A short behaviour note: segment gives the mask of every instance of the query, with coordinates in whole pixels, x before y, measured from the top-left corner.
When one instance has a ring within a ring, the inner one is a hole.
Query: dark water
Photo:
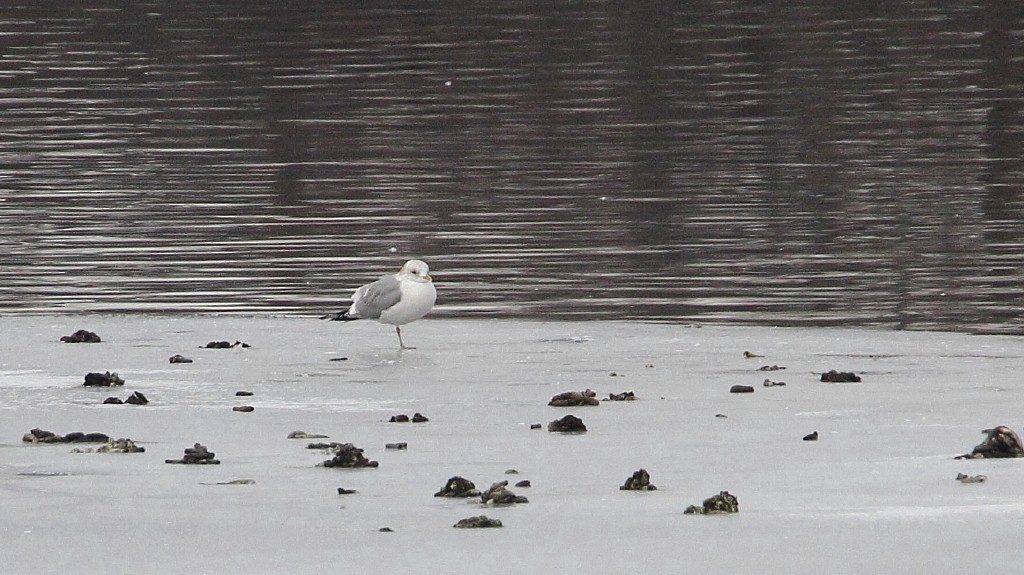
[[[409,9],[357,2],[88,1],[81,3],[12,1],[0,8],[0,311],[122,311],[319,313],[337,308],[354,287],[417,256],[429,262],[440,292],[437,315],[521,316],[898,327],[1016,332],[1024,330],[1024,5],[1015,1],[695,2],[411,3]]]

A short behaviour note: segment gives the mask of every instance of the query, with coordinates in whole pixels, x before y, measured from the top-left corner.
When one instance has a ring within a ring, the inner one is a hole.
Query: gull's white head
[[[420,281],[431,282],[432,278],[429,274],[429,268],[427,264],[420,260],[410,260],[404,264],[404,265],[399,273],[404,276],[408,276],[415,280]]]

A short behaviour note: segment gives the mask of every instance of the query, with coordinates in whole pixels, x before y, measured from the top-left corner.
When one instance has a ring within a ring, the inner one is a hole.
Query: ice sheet
[[[399,353],[392,328],[370,322],[343,324],[301,318],[114,316],[4,316],[0,370],[0,558],[4,573],[549,573],[566,570],[583,573],[945,573],[1014,568],[1023,555],[1010,541],[1024,524],[1024,460],[954,461],[981,440],[980,429],[1002,424],[1021,431],[1021,340],[1017,337],[867,330],[754,328],[602,322],[594,323],[424,320],[408,325],[402,335],[419,349]],[[147,448],[144,454],[74,454],[68,445],[22,445],[21,436],[34,426],[59,433],[96,431],[133,439]],[[512,488],[531,502],[503,509],[431,496],[456,474],[485,488],[495,481],[530,479],[532,488]],[[315,467],[328,457],[287,436],[293,430],[330,434],[328,441],[352,442],[381,464],[377,469],[347,470]],[[638,400],[577,408],[550,408],[546,402],[558,392],[587,388],[600,395],[634,390]],[[682,510],[723,489],[738,496],[741,512],[730,516],[687,516]],[[164,464],[197,441],[212,449],[223,464],[205,467]],[[569,414],[580,416],[590,431],[568,436],[529,429]],[[83,388],[86,371],[117,371],[127,382],[124,388]],[[622,492],[617,487],[641,466],[650,472],[655,492]],[[458,519],[481,514],[499,518],[506,526],[490,530],[452,529]],[[58,338],[84,327],[103,337],[101,344],[63,344]],[[825,384],[817,376],[828,369],[857,372],[862,383]],[[109,394],[125,398],[134,390],[147,395],[150,406],[101,405]],[[251,349],[198,349],[211,340],[244,340]],[[426,414],[428,424],[387,423],[392,414]],[[958,472],[988,475],[986,483],[965,485],[953,480]],[[754,394],[729,394],[732,384],[753,385]],[[256,480],[254,485],[203,485],[243,478]],[[169,364],[174,353],[193,357],[193,364]],[[408,442],[407,451],[384,450],[385,442]],[[774,363],[787,369],[761,373],[757,368]],[[250,414],[231,411],[242,403],[256,407]],[[788,385],[765,388],[765,377]],[[359,490],[340,497],[338,486]],[[744,349],[765,356],[746,360]],[[818,442],[800,440],[818,430]]]

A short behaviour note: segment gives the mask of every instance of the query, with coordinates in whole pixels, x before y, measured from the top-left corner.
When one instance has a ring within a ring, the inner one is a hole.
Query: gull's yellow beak
[[[423,276],[425,280],[432,282],[432,277],[428,274]]]

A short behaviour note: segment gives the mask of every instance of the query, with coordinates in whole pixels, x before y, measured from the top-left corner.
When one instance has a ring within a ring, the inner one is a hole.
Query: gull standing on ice
[[[348,310],[324,316],[320,319],[329,319],[335,321],[351,321],[361,319],[375,319],[382,323],[395,325],[400,344],[400,349],[415,349],[404,344],[401,335],[400,326],[421,318],[432,309],[436,298],[436,292],[426,263],[419,260],[408,260],[397,274],[384,276],[369,284],[359,287],[352,296],[352,303]]]

